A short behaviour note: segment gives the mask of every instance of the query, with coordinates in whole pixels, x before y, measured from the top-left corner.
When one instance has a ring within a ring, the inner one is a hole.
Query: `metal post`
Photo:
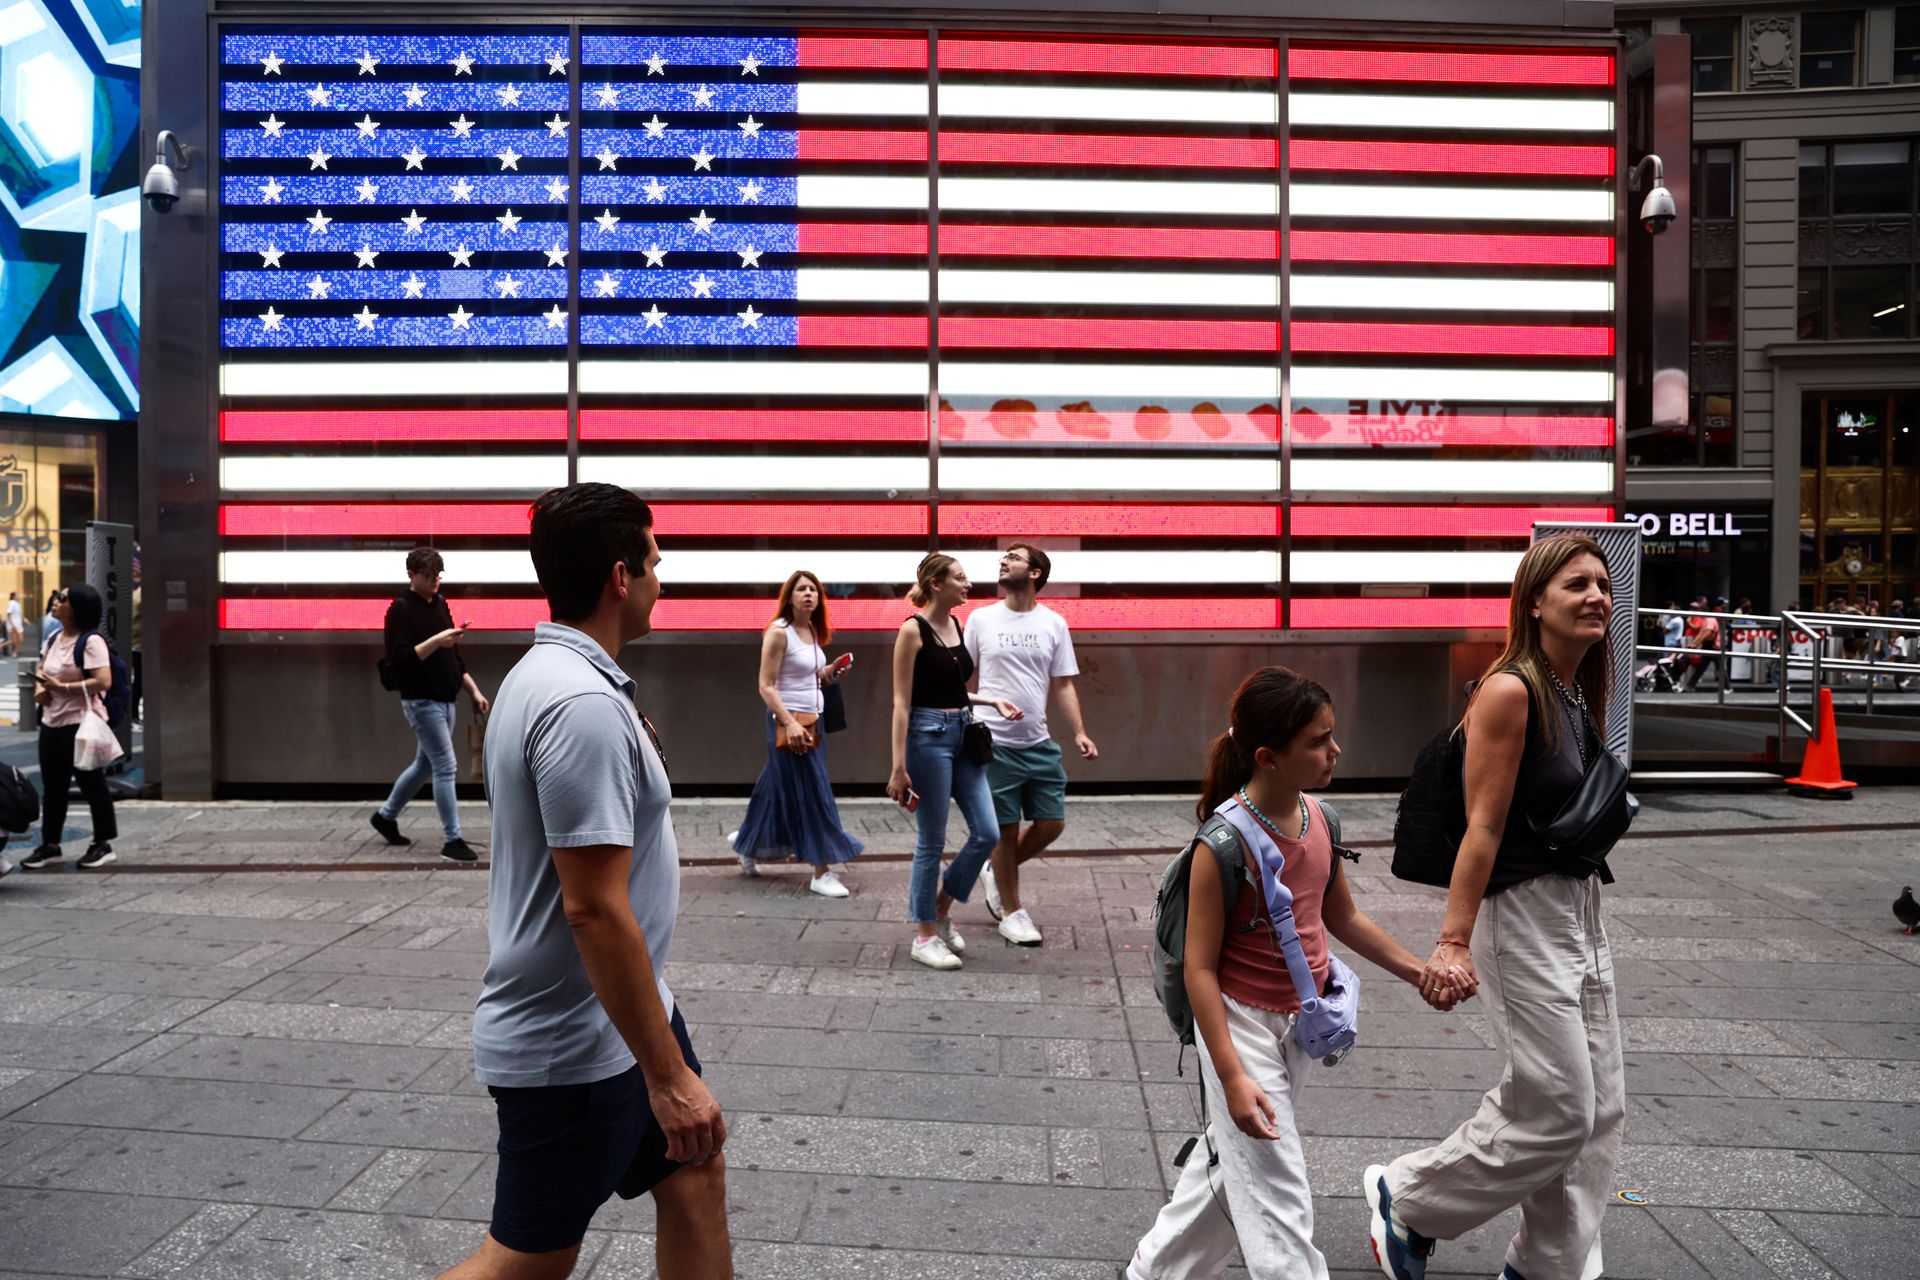
[[[1778,730],[1776,741],[1776,765],[1784,765],[1787,758],[1786,738],[1788,722],[1788,703],[1791,665],[1791,640],[1790,623],[1784,615],[1777,619],[1777,659],[1776,666],[1777,684]]]

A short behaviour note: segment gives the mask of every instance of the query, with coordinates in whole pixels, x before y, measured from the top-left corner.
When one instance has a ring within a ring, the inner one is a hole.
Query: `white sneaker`
[[[966,950],[967,944],[950,917],[938,923],[943,927],[946,944],[953,953],[962,953]]]
[[[991,916],[996,920],[1001,920],[1004,916],[1002,900],[991,865],[983,866],[977,882],[983,891],[985,904]]]
[[[1033,923],[1027,910],[1023,907],[1004,917],[998,925],[998,933],[1008,941],[1021,947],[1037,947],[1043,944],[1042,934]]]
[[[809,882],[809,891],[827,898],[846,898],[850,896],[850,891],[831,870],[813,878]]]
[[[750,878],[759,878],[760,872],[756,860],[744,853],[735,853],[744,875]],[[732,836],[729,836],[729,843],[732,844]]]
[[[915,941],[910,952],[912,959],[931,968],[939,970],[951,970],[961,968],[962,962],[939,936],[935,935],[923,941]]]

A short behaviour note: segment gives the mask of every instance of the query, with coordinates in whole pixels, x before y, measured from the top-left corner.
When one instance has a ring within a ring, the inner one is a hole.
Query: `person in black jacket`
[[[457,696],[465,688],[478,715],[486,715],[490,705],[464,664],[458,648],[466,626],[455,626],[446,600],[439,590],[445,562],[433,548],[419,547],[409,553],[406,562],[409,585],[388,607],[384,630],[388,682],[400,693],[403,711],[419,742],[415,759],[397,779],[385,803],[370,817],[370,824],[392,845],[410,845],[412,840],[401,834],[396,818],[430,776],[445,838],[441,856],[456,862],[474,862],[478,856],[462,838],[455,793],[456,761],[453,740]]]

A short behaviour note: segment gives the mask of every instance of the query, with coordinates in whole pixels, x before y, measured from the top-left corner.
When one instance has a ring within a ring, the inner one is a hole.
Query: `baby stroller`
[[[1675,664],[1685,655],[1668,654],[1639,668],[1635,674],[1635,691],[1646,693],[1665,693],[1678,691],[1678,680],[1674,671]]]

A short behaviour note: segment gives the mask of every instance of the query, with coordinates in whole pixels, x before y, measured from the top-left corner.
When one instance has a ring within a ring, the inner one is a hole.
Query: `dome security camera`
[[[1662,184],[1650,190],[1642,204],[1639,215],[1640,220],[1649,234],[1657,235],[1666,231],[1677,218],[1676,205],[1669,190]]]
[[[168,152],[171,147],[179,170],[190,169],[193,150],[190,146],[180,143],[171,131],[162,130],[156,140],[156,153],[154,162],[147,172],[142,183],[142,196],[156,213],[165,214],[173,208],[180,198],[181,189],[175,166],[169,163]]]

